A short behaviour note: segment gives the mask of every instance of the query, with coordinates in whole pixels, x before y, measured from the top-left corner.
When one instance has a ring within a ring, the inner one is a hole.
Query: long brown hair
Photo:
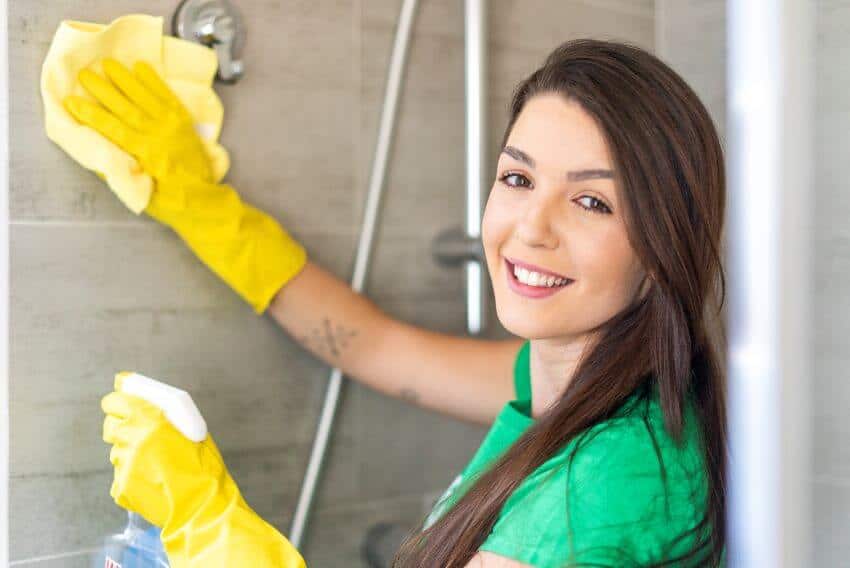
[[[546,59],[543,65],[519,84],[513,94],[502,148],[525,103],[537,93],[556,93],[579,104],[598,122],[614,161],[617,188],[631,244],[651,279],[649,293],[594,329],[600,338],[581,360],[563,395],[427,530],[410,533],[393,560],[393,566],[425,568],[461,568],[469,562],[492,529],[506,500],[525,478],[583,431],[611,416],[636,390],[656,386],[667,432],[677,441],[681,440],[686,397],[693,397],[699,420],[708,486],[707,502],[698,504],[705,515],[689,534],[697,535],[691,551],[652,565],[718,565],[725,546],[725,502],[726,415],[724,362],[725,342],[721,325],[710,326],[710,318],[721,311],[725,289],[720,247],[725,204],[725,178],[722,148],[712,120],[695,93],[676,72],[648,51],[627,43],[579,38],[561,44]],[[719,299],[716,314],[710,313],[711,302]]]

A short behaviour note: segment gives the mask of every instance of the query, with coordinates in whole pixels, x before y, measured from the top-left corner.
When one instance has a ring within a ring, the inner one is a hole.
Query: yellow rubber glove
[[[217,447],[209,433],[203,443],[192,442],[176,429],[158,407],[141,398],[121,392],[121,380],[130,373],[118,373],[115,377],[115,390],[102,399],[101,406],[106,415],[103,426],[103,439],[112,446],[110,460],[114,467],[114,479],[110,493],[119,506],[138,513],[153,524],[162,528],[161,539],[172,568],[202,567],[207,568],[247,566],[278,568],[306,568],[305,561],[288,540],[249,507],[227,470]]]
[[[68,111],[80,122],[94,129],[137,159],[142,169],[155,179],[155,189],[144,212],[174,229],[200,259],[225,281],[259,313],[264,312],[272,298],[283,285],[300,272],[307,260],[306,251],[269,215],[243,202],[236,191],[228,185],[215,183],[208,152],[194,128],[191,115],[150,65],[140,61],[135,64],[132,72],[118,62],[107,58],[102,62],[107,79],[86,68],[79,73],[79,82],[101,105],[79,96],[69,96],[63,102]]]

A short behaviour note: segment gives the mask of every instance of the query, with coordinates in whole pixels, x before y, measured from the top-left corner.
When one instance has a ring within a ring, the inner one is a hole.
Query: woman
[[[492,426],[476,455],[398,552],[395,566],[697,566],[721,564],[724,560],[726,447],[724,382],[718,342],[710,338],[708,319],[724,283],[719,249],[725,201],[723,156],[714,125],[695,94],[674,71],[648,52],[627,44],[586,39],[564,42],[515,90],[494,181],[483,219],[482,238],[501,324],[523,340],[486,341],[435,334],[388,318],[370,302],[306,259],[303,249],[267,215],[242,203],[233,189],[213,182],[185,111],[151,71],[139,66],[135,76],[111,64],[104,69],[116,87],[97,76],[80,77],[85,87],[107,110],[77,97],[68,101],[69,112],[133,154],[158,183],[147,212],[176,230],[192,249],[261,314],[265,310],[308,350],[370,387],[432,409]],[[116,391],[104,398],[104,439],[113,444],[114,499],[163,527],[162,538],[173,564],[255,565],[296,566],[303,562],[285,538],[255,515],[244,502],[211,440],[196,445],[175,434],[160,412],[136,398]],[[326,313],[333,313],[345,326],[344,338],[312,343],[308,333]],[[200,456],[196,459],[172,460],[173,455]]]

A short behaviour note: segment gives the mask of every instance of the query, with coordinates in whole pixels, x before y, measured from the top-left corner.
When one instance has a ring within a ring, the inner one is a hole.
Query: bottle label
[[[117,562],[108,556],[106,556],[104,566],[104,568],[122,568],[120,563]]]

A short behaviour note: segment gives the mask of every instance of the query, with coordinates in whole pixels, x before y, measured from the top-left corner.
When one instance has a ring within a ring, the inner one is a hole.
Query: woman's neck
[[[560,398],[574,375],[579,362],[589,340],[589,336],[582,336],[577,338],[567,339],[560,338],[530,339],[530,379],[532,396],[531,407],[531,414],[533,418],[538,418],[553,404]]]

